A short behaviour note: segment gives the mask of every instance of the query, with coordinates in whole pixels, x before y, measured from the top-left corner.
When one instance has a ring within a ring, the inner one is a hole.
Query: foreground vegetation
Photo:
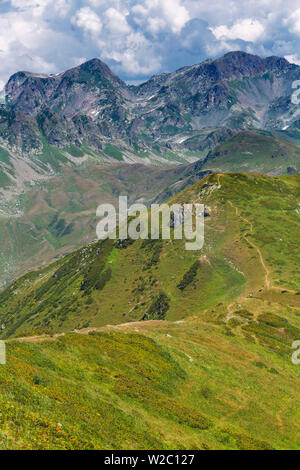
[[[146,322],[116,328],[106,328],[88,335],[70,334],[52,340],[40,342],[7,342],[8,364],[0,368],[1,425],[0,448],[69,449],[146,449],[299,449],[299,398],[300,370],[290,360],[291,351],[289,338],[275,328],[264,329],[265,323],[260,320],[250,322],[251,331],[242,325],[248,324],[244,317],[254,315],[263,300],[252,300],[248,308],[236,311],[235,321],[224,322],[225,309],[222,305],[214,312],[208,311],[179,323],[163,322]],[[273,304],[266,300],[265,307],[272,308]],[[283,315],[288,315],[290,308],[286,308]]]

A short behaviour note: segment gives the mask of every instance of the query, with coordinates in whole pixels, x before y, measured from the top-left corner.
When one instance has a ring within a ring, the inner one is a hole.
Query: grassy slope
[[[299,287],[296,282],[297,254],[299,177],[270,178],[257,175],[229,174],[210,176],[176,196],[174,200],[181,202],[204,201],[211,214],[206,220],[206,241],[202,254],[185,251],[180,241],[146,245],[139,241],[118,250],[110,241],[103,244],[98,254],[96,244],[41,271],[27,275],[1,295],[1,323],[5,322],[4,336],[64,331],[85,327],[84,334],[97,327],[99,332],[88,336],[70,333],[55,340],[35,343],[34,339],[7,342],[8,365],[0,367],[2,436],[2,448],[234,448],[298,448],[300,368],[291,363],[291,343],[300,337]],[[163,316],[169,321],[143,322],[114,328],[100,327],[108,323],[119,323],[139,319],[149,311],[162,290],[169,297],[169,308]],[[184,291],[177,287],[198,258],[201,262],[194,277],[185,276]],[[87,286],[85,292],[79,289],[84,278]]]
[[[243,337],[237,328],[226,327],[220,320],[213,320],[208,314],[184,323],[146,322],[144,326],[122,327],[121,331],[108,330],[91,336],[67,335],[56,340],[37,344],[12,342],[7,344],[8,364],[0,367],[1,392],[0,443],[1,448],[77,449],[92,448],[116,449],[120,448],[241,449],[299,448],[299,397],[296,391],[300,381],[299,368],[291,364],[288,352],[283,355]]]
[[[10,209],[15,205],[22,213],[17,217],[6,216],[0,213],[0,235],[2,240],[0,258],[0,281],[9,280],[41,266],[41,259],[46,266],[57,257],[72,251],[89,242],[95,238],[95,228],[97,222],[95,216],[97,206],[104,202],[118,204],[117,198],[119,194],[127,194],[130,202],[142,199],[147,204],[157,196],[163,189],[168,187],[180,177],[180,170],[148,167],[142,165],[110,164],[64,169],[61,175],[39,185],[21,195],[19,202],[13,201],[7,207],[3,207],[4,212],[10,213]],[[186,174],[182,174],[181,178],[183,183]]]
[[[190,187],[173,198],[171,202],[204,202],[212,215],[205,220],[205,244],[201,253],[184,249],[184,241],[179,240],[154,242],[139,240],[120,249],[114,241],[99,242],[76,252],[39,272],[30,273],[3,292],[0,297],[0,319],[6,327],[1,336],[20,335],[31,333],[49,333],[87,326],[101,326],[111,322],[116,323],[142,319],[162,290],[169,299],[169,308],[166,313],[166,318],[176,320],[222,301],[229,301],[244,293],[271,285],[294,290],[298,288],[296,256],[299,225],[298,218],[299,177],[294,176],[277,178],[242,174],[230,174],[221,176],[212,175]],[[185,274],[191,278],[184,289],[177,288]],[[189,271],[194,262],[198,262],[195,276],[189,276]],[[261,265],[260,255],[265,259],[266,266]],[[266,283],[266,268],[268,272],[268,279]]]
[[[246,171],[274,175],[287,174],[290,170],[299,173],[300,167],[300,149],[294,145],[274,137],[265,132],[247,131],[243,131],[217,147],[209,153],[203,169],[211,169],[215,171]]]

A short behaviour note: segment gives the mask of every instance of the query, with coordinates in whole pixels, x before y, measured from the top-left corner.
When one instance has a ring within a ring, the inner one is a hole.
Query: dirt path
[[[160,326],[171,322],[164,320],[150,320],[146,321],[142,321],[130,322],[114,325],[109,324],[101,327],[93,327],[70,331],[69,333],[73,333],[87,335],[92,332],[102,332],[111,329],[121,329],[125,327],[131,327],[138,331],[139,328],[143,329],[149,326]],[[59,337],[65,336],[65,332],[52,335],[29,336],[27,337],[11,338],[4,341],[6,342],[13,342],[11,341],[34,343],[38,343],[46,341],[55,341]]]
[[[232,303],[227,306],[227,316],[225,321],[227,322],[228,321],[232,318],[234,317],[234,315],[232,311],[232,308],[235,304],[235,302]]]
[[[260,249],[255,243],[248,239],[246,235],[244,233],[243,236],[248,243],[255,249],[258,254],[260,262],[262,266],[265,273],[265,287],[269,290],[271,286],[270,279],[270,271],[266,265]],[[228,202],[235,211],[237,216],[249,225],[251,234],[253,231],[253,224],[246,218],[241,215],[239,209],[235,206],[233,205],[232,201],[228,200]],[[220,185],[220,178],[225,175],[221,174],[218,174],[217,177],[218,184]]]
[[[264,284],[265,288],[267,289],[280,290],[284,290],[291,293],[297,293],[296,290],[289,289],[285,287],[275,286],[271,284],[270,275],[271,277],[271,270],[267,266],[264,259],[260,248],[244,234],[243,235],[244,239],[255,249],[257,253],[262,267],[265,273]],[[239,209],[233,205],[232,201],[228,200],[228,202],[235,211],[237,216],[242,220],[248,224],[250,228],[250,232],[253,233],[253,224],[245,217],[241,215]],[[218,184],[220,185],[220,178],[225,175],[221,174],[218,174],[217,177]]]
[[[260,262],[262,266],[265,273],[265,278],[264,285],[265,283],[265,288],[269,289],[271,288],[270,277],[270,271],[266,264],[262,255],[262,253],[259,247],[253,242],[244,234],[243,235],[244,239],[255,249],[258,254]],[[250,232],[253,232],[253,224],[246,218],[242,216],[241,215],[237,207],[233,205],[233,204],[229,199],[228,203],[235,209],[236,215],[250,226]]]
[[[243,235],[244,239],[257,251],[259,258],[260,262],[265,273],[265,277],[264,284],[266,289],[280,290],[280,291],[284,290],[288,292],[295,294],[299,291],[294,290],[281,286],[276,286],[272,285],[270,279],[271,271],[267,266],[264,259],[260,248],[244,234]],[[237,216],[249,225],[251,234],[253,231],[253,224],[246,218],[241,215],[237,207],[233,205],[233,204],[229,199],[228,202],[235,210]]]
[[[219,174],[217,174],[217,181],[219,186],[221,186],[220,182],[220,178],[223,176],[225,176],[221,173]]]
[[[14,341],[23,342],[38,343],[46,341],[55,341],[57,338],[65,335],[65,333],[58,333],[60,334],[48,335],[42,335],[30,336],[26,337],[12,338],[5,340],[4,341],[8,343]]]

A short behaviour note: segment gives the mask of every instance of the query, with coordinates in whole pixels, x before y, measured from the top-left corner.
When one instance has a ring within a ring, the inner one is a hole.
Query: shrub
[[[151,305],[147,313],[144,315],[143,320],[156,319],[160,319],[160,320],[164,319],[169,308],[169,299],[167,295],[163,292],[160,292]]]
[[[147,254],[149,255],[149,259],[147,260],[145,265],[145,269],[149,269],[153,266],[157,265],[160,259],[161,251],[162,251],[163,243],[161,239],[154,240],[150,239],[148,240],[143,240],[142,245],[141,243],[141,248],[146,250]]]
[[[197,260],[185,274],[180,282],[177,286],[179,289],[183,291],[188,285],[190,285],[196,276],[198,270],[200,266],[200,262]]]
[[[266,324],[276,328],[282,328],[288,325],[288,321],[285,319],[277,315],[270,313],[264,313],[258,317],[258,321]]]

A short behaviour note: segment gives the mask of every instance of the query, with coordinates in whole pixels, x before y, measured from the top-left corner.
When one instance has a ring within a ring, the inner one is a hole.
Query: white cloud
[[[46,24],[41,25],[41,23],[35,18],[21,17],[16,13],[8,13],[8,14],[0,16],[0,49],[2,54],[8,54],[12,52],[29,53],[29,51],[34,55],[34,51],[40,48],[41,44],[43,44],[48,40],[51,33]],[[17,46],[18,44],[22,46],[19,50]]]
[[[13,0],[15,10],[9,11],[0,15],[0,60],[3,65],[0,74],[0,80],[6,82],[10,75],[19,70],[27,70],[37,72],[48,73],[55,72],[57,68],[57,64],[54,57],[49,58],[48,53],[50,44],[53,49],[64,41],[68,44],[68,38],[61,32],[52,30],[48,22],[44,20],[41,16],[34,14],[32,9],[36,10],[37,4],[29,1],[22,3],[22,7],[21,11],[17,10],[18,0]],[[50,5],[50,1],[44,0],[42,6]],[[58,52],[55,57],[58,57]]]
[[[126,79],[141,79],[158,72],[173,70],[181,66],[197,63],[206,58],[218,56],[230,50],[240,49],[265,56],[270,55],[286,56],[292,62],[299,61],[300,14],[299,0],[249,0],[242,2],[238,0],[215,0],[210,2],[206,0],[108,0],[0,0],[0,57],[2,65],[0,72],[0,81],[5,82],[11,74],[18,70],[23,69],[48,73],[61,71],[82,62],[81,58],[99,57],[108,63],[115,73]]]
[[[293,12],[284,22],[289,28],[289,31],[297,35],[298,36],[300,36],[300,8],[299,8]]]
[[[13,7],[21,11],[26,12],[30,11],[31,14],[36,17],[41,16],[47,11],[47,15],[52,11],[56,15],[64,17],[70,9],[71,3],[72,0],[57,0],[54,2],[51,0],[11,0],[10,2]]]
[[[77,11],[75,15],[72,17],[71,22],[78,27],[83,29],[86,32],[98,35],[102,29],[102,23],[100,17],[89,7],[83,7]]]
[[[213,33],[218,40],[225,39],[240,39],[245,41],[254,42],[258,41],[264,33],[264,28],[260,21],[248,18],[246,18],[237,22],[230,27],[226,25],[221,25],[211,29]]]
[[[131,32],[131,29],[127,22],[126,17],[123,13],[119,11],[114,8],[110,8],[105,11],[104,15],[105,17],[106,27],[109,31],[110,32],[114,34],[121,35],[127,34]]]
[[[132,12],[137,23],[145,25],[146,29],[151,33],[155,34],[161,31],[170,29],[174,33],[179,33],[185,24],[189,21],[190,17],[188,9],[182,5],[180,0],[145,0],[144,5],[139,4],[132,7]]]
[[[129,76],[148,75],[158,71],[161,66],[161,57],[152,50],[151,43],[139,32],[131,31],[127,36],[121,36],[119,42],[114,34],[110,37],[110,41],[106,36],[105,40],[99,39],[98,44],[101,51],[101,56],[103,60],[111,60],[115,62],[115,68],[118,73],[124,72]]]
[[[103,7],[106,6],[107,8],[107,0],[88,0],[89,3],[95,8]],[[110,3],[112,3],[111,1]]]
[[[150,41],[146,38],[142,32],[134,30],[127,21],[129,12],[126,8],[118,9],[113,6],[102,11],[101,18],[101,28],[98,28],[100,17],[89,7],[82,8],[76,12],[72,19],[72,23],[83,30],[85,33],[89,33],[98,47],[98,53],[102,60],[113,61],[116,71],[130,76],[151,74],[159,70],[161,65],[160,56],[152,50]],[[99,2],[92,1],[95,4]]]

